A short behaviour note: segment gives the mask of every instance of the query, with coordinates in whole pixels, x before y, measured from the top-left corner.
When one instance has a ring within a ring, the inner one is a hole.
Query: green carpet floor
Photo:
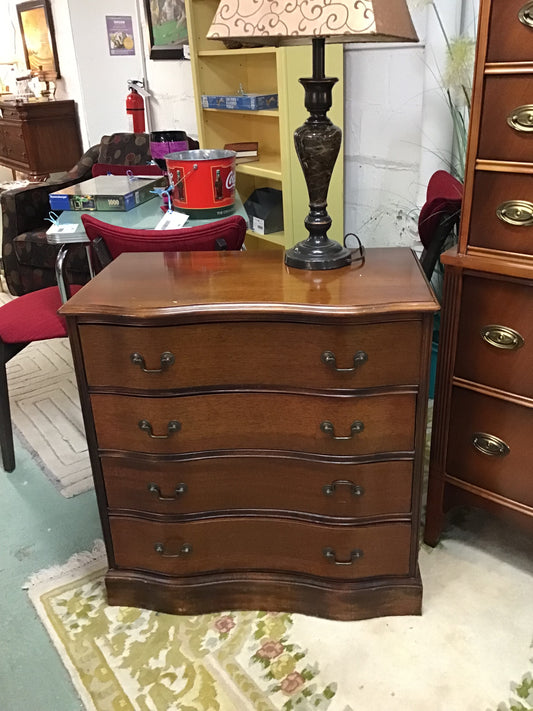
[[[0,552],[0,711],[73,711],[83,708],[73,687],[70,678],[37,615],[23,586],[32,573],[65,561],[73,554],[90,548],[96,538],[102,537],[94,492],[88,492],[68,500],[57,492],[32,460],[30,455],[16,443],[16,470],[8,475],[0,469],[0,528],[2,535]]]

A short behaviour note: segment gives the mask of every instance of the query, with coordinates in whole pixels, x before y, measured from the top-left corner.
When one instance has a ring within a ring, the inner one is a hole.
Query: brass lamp
[[[312,77],[299,79],[305,90],[305,106],[310,115],[303,125],[295,130],[294,137],[296,151],[303,171],[309,196],[310,211],[304,222],[310,236],[285,252],[285,263],[292,267],[314,270],[334,269],[350,264],[351,252],[339,243],[328,238],[327,233],[332,221],[327,211],[327,195],[332,172],[341,146],[342,132],[326,115],[332,105],[332,88],[338,79],[325,76],[325,42],[414,42],[418,41],[405,0],[274,0],[221,0],[207,36],[212,39],[230,39],[267,45],[291,45],[308,43],[312,39]]]

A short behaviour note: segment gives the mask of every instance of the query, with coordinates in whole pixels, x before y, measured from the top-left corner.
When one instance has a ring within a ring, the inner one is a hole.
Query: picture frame
[[[150,59],[155,60],[184,59],[183,45],[188,43],[185,4],[185,0],[144,0],[145,9],[149,33],[150,45]]]
[[[27,68],[47,80],[53,80],[60,77],[60,71],[51,8],[49,0],[29,0],[16,5],[26,64]]]

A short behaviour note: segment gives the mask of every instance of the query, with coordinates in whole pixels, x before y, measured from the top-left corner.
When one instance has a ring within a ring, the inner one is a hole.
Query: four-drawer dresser
[[[435,394],[425,537],[426,542],[434,546],[439,539],[447,511],[458,504],[483,508],[533,533],[533,2],[526,0],[481,0],[471,121],[459,242],[456,248],[442,256],[445,267],[444,297]]]
[[[369,249],[364,260],[344,268],[322,272],[287,268],[282,251],[122,254],[60,309],[68,323],[109,566],[105,579],[109,603],[143,607],[172,613],[195,614],[228,609],[286,610],[341,620],[396,614],[420,614],[422,597],[418,560],[422,473],[433,313],[439,308],[415,256],[409,249]]]

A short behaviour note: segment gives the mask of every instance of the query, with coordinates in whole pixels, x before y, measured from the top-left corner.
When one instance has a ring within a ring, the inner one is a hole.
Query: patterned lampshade
[[[324,37],[327,42],[414,42],[418,40],[405,0],[221,0],[207,36],[211,39],[232,39],[270,45],[281,45],[304,44],[314,37]]]

